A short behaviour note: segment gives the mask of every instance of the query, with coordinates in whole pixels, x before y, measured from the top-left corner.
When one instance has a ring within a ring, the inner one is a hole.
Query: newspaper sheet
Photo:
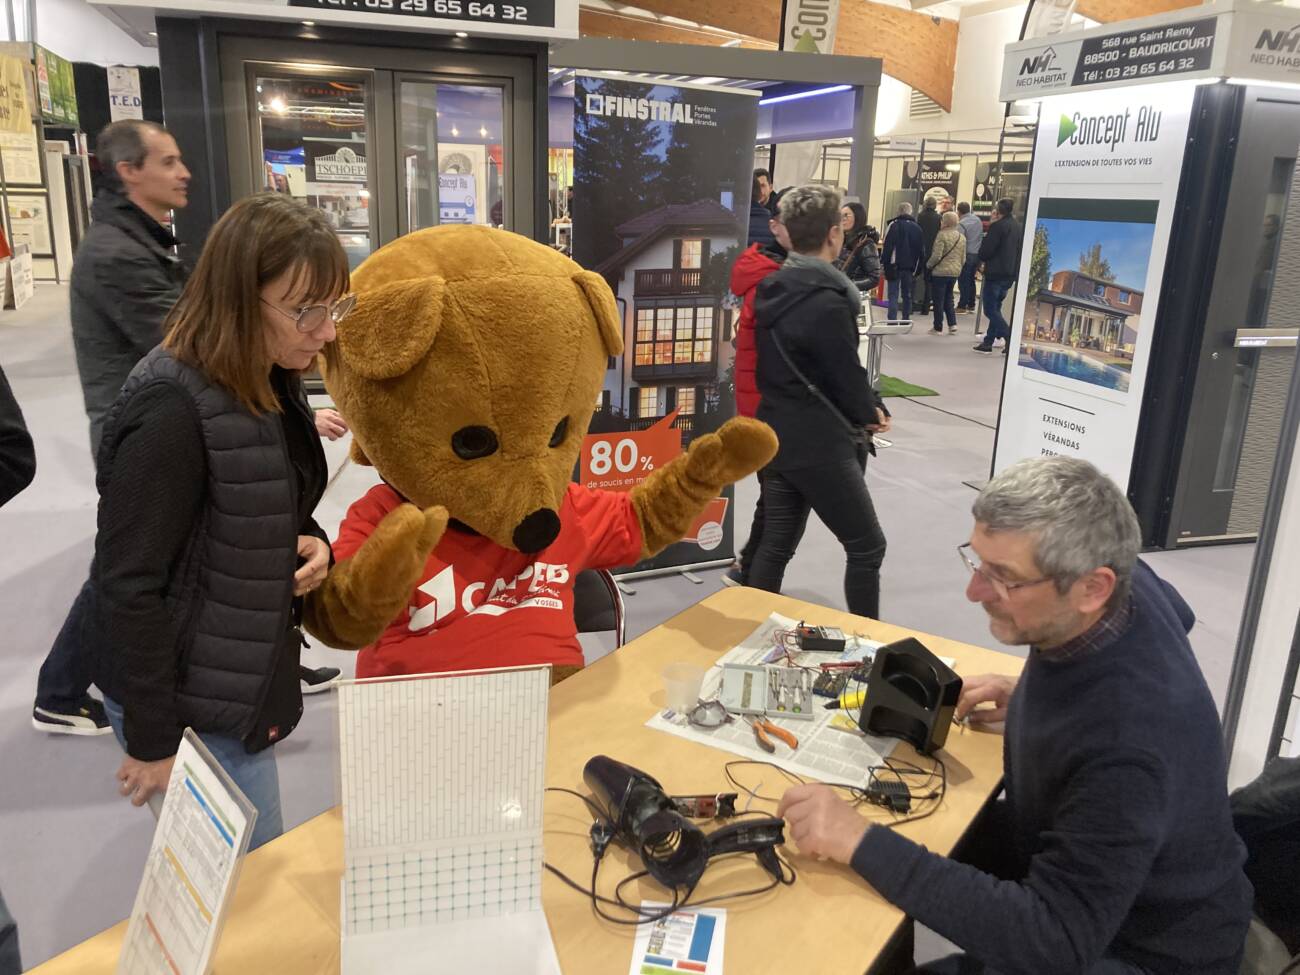
[[[669,710],[656,714],[646,723],[649,727],[752,759],[771,763],[806,778],[829,783],[864,785],[870,768],[890,754],[896,742],[890,738],[864,735],[855,729],[851,731],[831,725],[836,715],[847,713],[820,706],[830,700],[819,698],[814,719],[769,718],[773,723],[792,732],[798,740],[798,748],[792,751],[782,740],[773,739],[777,751],[773,754],[760,749],[748,720],[738,714],[719,728],[706,729],[691,725],[685,716]],[[723,664],[763,664],[782,657],[777,631],[794,630],[799,621],[774,613],[737,646],[721,657],[705,676],[699,700],[708,701],[718,697]],[[881,643],[849,634],[843,654],[803,653],[795,655],[795,663],[812,667],[836,659],[869,661]]]

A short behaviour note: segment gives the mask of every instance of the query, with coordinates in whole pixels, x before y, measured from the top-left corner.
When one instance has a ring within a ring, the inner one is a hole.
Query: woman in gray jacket
[[[950,210],[942,215],[941,225],[927,262],[931,275],[931,289],[934,319],[933,335],[943,335],[943,319],[946,314],[949,334],[957,334],[956,314],[954,303],[954,288],[965,261],[965,238],[958,229],[958,215]]]

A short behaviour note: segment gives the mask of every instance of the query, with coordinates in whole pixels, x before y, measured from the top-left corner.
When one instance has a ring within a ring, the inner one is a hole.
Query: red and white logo
[[[454,566],[448,566],[418,587],[418,591],[429,597],[430,602],[421,607],[410,606],[408,629],[417,632],[438,626],[459,612],[465,615],[483,614],[498,616],[517,609],[538,608],[558,610],[565,607],[558,590],[572,582],[569,565],[535,562],[511,579],[498,578],[490,584],[480,581],[471,583],[458,590]]]

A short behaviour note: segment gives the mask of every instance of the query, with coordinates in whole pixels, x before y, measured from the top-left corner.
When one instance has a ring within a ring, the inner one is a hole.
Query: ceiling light
[[[482,138],[487,138],[488,133],[485,127],[480,127],[479,133]]]
[[[303,20],[301,22],[303,26],[308,27],[314,27],[316,22],[312,20]]]
[[[287,110],[287,105],[283,98],[277,95],[271,99],[269,105],[272,110],[279,114],[284,114]]]
[[[848,85],[837,85],[828,87],[760,99],[759,105],[768,105],[841,92],[851,90],[852,86]]]
[[[722,77],[699,77],[694,79],[693,83],[697,84],[714,85],[725,81],[726,79]]]
[[[464,31],[456,31],[454,35],[458,38],[468,38],[469,34]]]
[[[453,126],[452,133],[453,137],[459,137],[460,133],[457,127]]]
[[[738,37],[725,42],[720,45],[722,47],[732,47],[739,46],[743,42],[743,38]]]
[[[148,31],[148,36],[156,38],[158,35],[156,31]]]

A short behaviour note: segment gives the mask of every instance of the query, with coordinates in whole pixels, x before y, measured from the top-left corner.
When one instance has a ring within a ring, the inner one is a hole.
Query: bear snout
[[[512,537],[513,543],[518,550],[525,553],[536,553],[546,548],[558,537],[561,527],[560,518],[556,512],[546,507],[534,511],[525,517],[515,528]]]

